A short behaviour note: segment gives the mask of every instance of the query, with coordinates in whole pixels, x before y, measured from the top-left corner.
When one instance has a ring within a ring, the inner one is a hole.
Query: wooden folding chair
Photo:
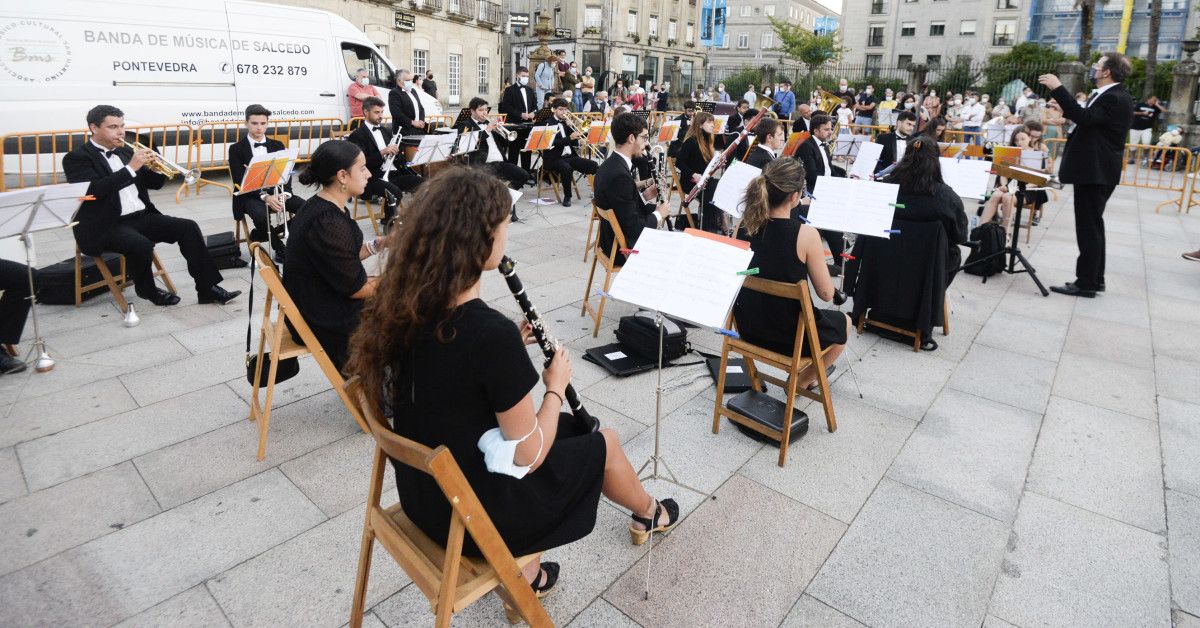
[[[922,341],[923,332],[919,329],[912,330],[869,318],[869,312],[864,311],[859,317],[856,326],[856,330],[858,334],[862,334],[866,325],[870,325],[876,327],[884,329],[909,337],[913,338],[913,348],[914,352],[919,352]],[[943,296],[943,336],[948,336],[949,332],[949,314],[948,303]]]
[[[697,222],[689,207],[682,202],[687,197],[682,188],[681,181],[675,168],[674,163],[674,159],[669,159],[669,168],[672,179],[672,192],[676,192],[680,199],[680,210],[677,214],[673,214],[672,219],[682,214],[687,221],[689,228],[698,228]],[[667,200],[670,201],[670,193]]]
[[[821,349],[817,334],[814,311],[807,281],[791,284],[754,277],[747,277],[741,289],[801,301],[801,314],[797,322],[794,344],[791,355],[784,355],[753,344],[739,337],[724,337],[714,406],[713,433],[718,433],[722,416],[779,442],[780,446],[778,465],[782,467],[786,462],[796,395],[800,395],[822,403],[829,433],[836,431],[836,418],[832,402],[824,357],[832,347]],[[723,400],[727,364],[731,351],[742,356],[754,390],[762,390],[762,380],[778,385],[785,390],[786,406],[782,431],[765,426],[724,405]],[[815,369],[819,386],[816,392],[799,388],[799,373],[810,365]],[[785,380],[760,372],[755,365],[755,361],[783,370],[787,375]],[[737,329],[732,312],[728,318],[729,329]],[[811,357],[803,357],[802,350],[806,343]]]
[[[84,294],[98,288],[107,286],[114,298],[122,314],[128,313],[128,303],[123,294],[126,284],[126,260],[124,255],[120,255],[119,277],[114,278],[102,256],[91,256],[102,277],[101,280],[86,285],[82,285],[82,254],[77,245],[75,257],[75,307],[80,307],[82,303]],[[161,278],[169,292],[175,293],[176,289],[155,251],[152,260],[155,270],[153,274],[154,278]]]
[[[374,201],[370,198],[361,197],[355,197],[352,212],[352,219],[356,221],[360,220],[364,218],[369,218],[373,230],[376,236],[381,236],[382,234],[380,219],[383,209],[383,201],[377,199]],[[360,200],[366,208],[366,215],[361,214],[359,208]],[[379,205],[379,213],[377,214],[372,203],[377,201]]]
[[[591,204],[591,210],[588,222],[588,232],[585,241],[585,246],[583,260],[586,263],[589,254],[596,241],[593,237],[593,232],[595,232],[595,238],[599,238],[599,230],[600,218],[594,200]]]
[[[344,379],[320,344],[284,287],[277,269],[266,249],[258,243],[250,243],[251,253],[259,264],[259,273],[264,281],[266,290],[263,306],[263,317],[257,354],[258,367],[254,379],[248,420],[259,420],[258,460],[264,459],[275,385],[280,360],[299,357],[311,354],[345,405],[364,432],[370,431],[356,404],[343,389]],[[296,343],[287,327],[286,321],[290,323],[303,340],[303,344]],[[264,354],[270,351],[266,382],[262,381],[264,366]],[[278,307],[278,314],[274,321],[271,317],[271,307],[274,302]],[[266,390],[264,402],[259,404],[259,393],[265,383]]]
[[[545,182],[554,194],[557,201],[561,202],[562,196],[559,190],[559,185],[572,185],[574,192],[574,198],[582,198],[577,183],[573,178],[567,183],[561,182],[558,174],[545,168],[543,159],[543,167],[538,169],[538,174],[536,192],[537,198],[541,198],[541,193],[543,182]]]
[[[369,430],[376,442],[349,626],[358,628],[362,625],[373,547],[377,539],[430,601],[437,627],[449,627],[452,616],[495,588],[505,603],[510,622],[515,623],[523,619],[533,626],[553,626],[552,621],[521,572],[524,566],[538,559],[538,554],[514,558],[446,446],[433,449],[399,436],[383,423],[375,409],[367,403],[358,379],[353,377],[342,386],[346,394],[368,422]],[[387,458],[434,477],[451,507],[451,520],[446,546],[439,545],[422,532],[405,514],[399,502],[385,509],[380,502]],[[467,533],[482,553],[482,558],[465,557],[461,551]]]
[[[591,315],[594,320],[593,337],[597,337],[608,292],[614,275],[620,271],[622,264],[616,263],[618,251],[628,248],[622,229],[613,211],[597,207],[593,204],[595,211],[601,219],[609,224],[613,231],[615,236],[609,251],[604,251],[600,242],[599,229],[594,243],[593,259],[585,292],[581,315]],[[605,276],[598,306],[594,311],[591,307],[590,302],[591,291],[597,264],[603,264],[605,271]]]

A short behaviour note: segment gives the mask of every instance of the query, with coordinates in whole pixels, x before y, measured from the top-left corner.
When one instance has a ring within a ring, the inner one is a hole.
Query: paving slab
[[[917,353],[911,352],[911,345],[905,345],[882,339],[875,344],[852,365],[854,378],[840,378],[832,387],[836,405],[839,400],[852,398],[859,401],[859,391],[863,396],[861,400],[870,405],[913,420],[920,420],[955,368],[953,364],[936,358],[927,352]],[[839,369],[845,368],[845,364],[840,362]]]
[[[12,499],[25,495],[27,491],[23,474],[14,447],[0,448],[0,505]]]
[[[1160,435],[1163,458],[1163,471],[1167,487],[1179,491],[1200,497],[1200,405],[1181,402],[1160,396],[1159,401],[1159,421]]]
[[[360,431],[281,464],[280,468],[301,491],[328,516],[334,517],[352,508],[364,508],[368,493],[368,485],[375,447],[373,437]],[[393,466],[390,461],[385,464],[382,501],[386,505],[398,501]]]
[[[1170,568],[1172,597],[1175,605],[1185,612],[1200,616],[1200,563],[1195,558],[1200,555],[1200,497],[1189,495],[1175,491],[1167,491],[1167,512],[1169,527]]]
[[[8,408],[8,416],[0,421],[0,447],[24,442],[137,408],[136,402],[117,378],[109,378],[70,389],[59,394],[20,401]]]
[[[1180,360],[1166,356],[1155,356],[1155,366],[1154,371],[1158,394],[1163,397],[1200,405],[1200,362]]]
[[[127,462],[58,485],[0,505],[0,530],[7,531],[0,539],[0,575],[6,574],[93,539],[134,524],[160,512],[160,508],[132,465]]]
[[[1146,329],[1150,329],[1150,317],[1146,298],[1139,296],[1130,296],[1105,293],[1102,297],[1091,299],[1082,298],[1078,299],[1075,307],[1074,314],[1088,317]]]
[[[31,490],[39,490],[68,479],[106,467],[187,439],[239,420],[242,407],[240,400],[224,385],[218,385],[86,424],[18,445],[18,451]]]
[[[1060,363],[1054,382],[1053,395],[1062,397],[1146,419],[1156,419],[1155,380],[1154,371],[1133,368],[1121,362],[1074,355]]]
[[[858,401],[842,397],[835,400],[839,429],[832,434],[825,431],[820,410],[810,412],[810,432],[797,442],[793,442],[786,467],[778,467],[778,448],[771,446],[764,446],[738,473],[743,475],[848,524],[852,521],[877,485],[915,427],[917,423]],[[730,432],[744,439],[732,424],[725,421],[721,428],[722,433]]]
[[[1004,350],[978,345],[974,345],[955,371],[948,383],[948,387],[1029,411],[1042,412],[1049,397],[1057,363]]]
[[[634,621],[600,597],[590,605],[568,624],[569,628],[640,628],[641,625]]]
[[[779,628],[860,628],[864,625],[807,594],[803,594],[797,602]]]
[[[622,414],[647,425],[654,425],[655,419],[657,372],[653,370],[622,378],[609,377],[578,391],[583,395],[596,400],[606,406],[619,410]],[[663,388],[661,412],[663,417],[669,416],[677,409],[698,396],[701,391],[712,387],[711,378],[696,379],[699,367],[665,369],[662,376]]]
[[[139,405],[144,406],[230,380],[245,375],[244,346],[232,346],[121,376],[121,380]]]
[[[1010,290],[999,302],[996,307],[996,311],[1016,314],[1020,316],[1057,324],[1061,324],[1071,320],[1075,307],[1075,300],[1062,298],[1044,297],[1035,289],[1029,290]]]
[[[1040,415],[950,389],[945,389],[908,440],[887,473],[889,478],[1004,522],[1014,519],[1041,420]]]
[[[190,588],[320,523],[325,516],[275,469],[156,516],[0,578],[0,605],[6,609],[6,620],[18,625],[45,624],[109,624],[131,617]]]
[[[294,377],[284,382],[276,382],[271,406],[276,409],[333,389],[331,383],[312,356],[299,357],[299,373]],[[246,380],[244,368],[241,375],[225,382],[245,403],[247,416],[250,401],[253,393],[253,386]],[[266,390],[264,386],[259,393],[259,404],[265,403]]]
[[[274,626],[295,625],[298,620],[307,625],[337,626],[349,618],[356,578],[364,511],[355,509],[322,523],[223,573],[208,581],[207,586],[231,622],[238,626]],[[411,582],[385,549],[377,545],[373,552],[367,591],[367,608],[371,607]]]
[[[1052,322],[1004,311],[998,311],[993,313],[976,338],[975,343],[1055,362],[1060,355],[1068,326],[1062,322]]]
[[[1170,626],[1170,596],[1164,540],[1162,536],[1026,491],[1008,545],[1006,557],[991,602],[989,611],[1017,625],[1128,626]]]
[[[656,548],[653,563],[657,585],[648,601],[643,599],[645,558],[612,585],[603,598],[642,625],[706,625],[749,626],[776,625],[782,621],[845,530],[844,524],[747,479],[736,475],[717,491],[715,500],[706,502]],[[753,539],[786,539],[768,544]],[[770,574],[770,577],[747,577],[747,574]]]
[[[203,585],[197,585],[174,597],[118,624],[114,628],[158,628],[164,626],[170,626],[174,628],[211,628],[231,626],[221,609]]]
[[[995,574],[1003,553],[1008,527],[990,518],[884,478],[806,592],[826,604],[868,625],[920,626],[939,625],[980,625],[983,619]]]
[[[1063,350],[1072,354],[1111,361],[1124,362],[1130,366],[1141,369],[1153,369],[1153,351],[1149,330],[1118,323],[1082,316],[1076,316],[1070,320],[1070,328]]]
[[[247,321],[240,318],[222,317],[220,320],[199,326],[195,326],[173,333],[172,337],[193,354],[199,354],[234,345],[239,345],[244,348]],[[257,339],[252,337],[252,343]]]

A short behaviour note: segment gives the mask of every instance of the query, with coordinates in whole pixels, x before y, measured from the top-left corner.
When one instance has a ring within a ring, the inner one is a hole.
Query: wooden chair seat
[[[913,338],[913,348],[914,352],[919,352],[922,341],[923,334],[920,329],[914,330],[904,328],[869,318],[869,312],[864,312],[860,315],[856,325],[856,330],[858,334],[862,334],[866,325],[869,325],[894,332],[904,336]],[[948,336],[949,332],[949,316],[948,301],[943,298],[943,336]]]
[[[119,277],[114,277],[104,260],[102,256],[91,256],[102,278],[90,284],[82,285],[82,254],[77,245],[75,257],[75,307],[80,307],[82,303],[84,294],[98,288],[107,286],[123,315],[128,312],[128,302],[125,298],[123,292],[127,285],[126,278],[126,260],[124,255],[120,255]],[[168,291],[176,294],[176,289],[156,252],[152,254],[153,276],[162,279]]]

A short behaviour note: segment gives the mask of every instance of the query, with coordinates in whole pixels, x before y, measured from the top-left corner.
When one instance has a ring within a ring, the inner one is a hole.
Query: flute
[[[556,351],[555,342],[545,328],[540,315],[528,299],[521,281],[515,273],[515,262],[506,255],[501,260],[498,270],[505,278],[507,284],[532,329],[533,334],[545,357],[544,366],[548,366]],[[587,433],[599,430],[599,421],[585,410],[573,386],[568,382],[565,392],[566,400],[573,416],[582,422]]]

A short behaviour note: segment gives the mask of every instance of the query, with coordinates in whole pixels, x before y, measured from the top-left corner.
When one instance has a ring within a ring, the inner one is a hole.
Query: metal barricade
[[[841,128],[849,129],[850,132],[855,135],[868,135],[873,139],[880,133],[886,132],[891,128],[886,125],[870,125],[848,124]]]
[[[89,141],[88,129],[67,129],[7,134],[0,139],[0,191],[63,183],[67,182],[62,169],[62,160],[65,154]],[[166,159],[182,166],[190,164],[189,152],[192,128],[184,124],[147,124],[126,126],[128,140],[134,139],[155,150]],[[188,186],[181,180],[175,196],[178,203]]]
[[[203,173],[215,171],[228,173],[228,149],[244,135],[244,122],[240,121],[206,122],[192,129],[189,167],[197,169]],[[299,155],[297,163],[307,163],[318,146],[323,142],[343,137],[346,125],[340,118],[305,118],[301,119],[272,119],[265,135],[282,142],[287,148],[297,148]],[[203,185],[215,185],[233,193],[233,186],[203,178],[197,185],[197,195]]]
[[[1173,198],[1158,203],[1154,209],[1157,214],[1163,206],[1174,205],[1179,212],[1190,212],[1190,206],[1200,204],[1200,189],[1196,189],[1197,172],[1200,162],[1187,147],[1161,147],[1153,145],[1130,144],[1125,146],[1122,162],[1122,170],[1119,185],[1171,192]],[[1067,138],[1047,138],[1045,142],[1048,154],[1048,163],[1053,165],[1053,171],[1058,172]]]
[[[980,131],[971,131],[953,130],[947,129],[943,134],[943,141],[954,143],[966,143],[980,145],[984,145],[987,139],[984,132]]]

